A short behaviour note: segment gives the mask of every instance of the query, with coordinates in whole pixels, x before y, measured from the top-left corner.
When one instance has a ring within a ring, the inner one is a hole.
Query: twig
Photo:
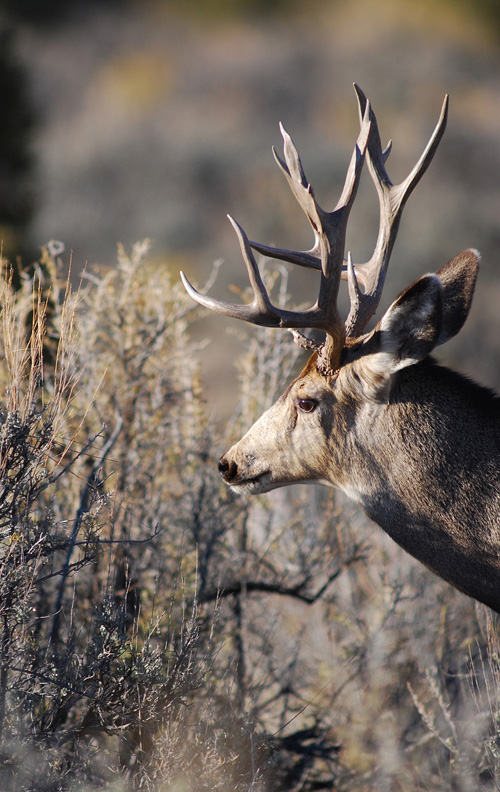
[[[95,482],[97,472],[104,464],[122,429],[124,422],[122,417],[118,416],[116,427],[108,440],[103,447],[100,454],[94,462],[83,491],[69,543],[65,561],[61,573],[61,580],[59,585],[52,626],[49,641],[54,646],[58,643],[59,635],[60,618],[64,593],[65,584],[70,571],[70,565],[71,557],[84,516],[87,513],[89,505],[88,503],[90,494]]]

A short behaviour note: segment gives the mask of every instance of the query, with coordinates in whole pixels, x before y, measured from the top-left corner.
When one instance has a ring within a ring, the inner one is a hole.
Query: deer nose
[[[237,466],[234,461],[230,462],[224,457],[221,457],[218,461],[218,470],[221,476],[225,482],[230,482],[235,478],[237,471]]]

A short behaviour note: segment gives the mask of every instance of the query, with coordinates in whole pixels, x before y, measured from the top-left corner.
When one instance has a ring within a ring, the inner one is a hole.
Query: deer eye
[[[317,402],[312,399],[302,398],[298,400],[298,406],[300,410],[306,413],[310,413],[314,411],[317,406]]]

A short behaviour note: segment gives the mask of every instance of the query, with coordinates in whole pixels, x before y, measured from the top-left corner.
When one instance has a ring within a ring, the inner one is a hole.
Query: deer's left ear
[[[442,330],[442,320],[443,288],[438,275],[424,275],[403,292],[398,297],[388,309],[375,329],[374,335],[377,339],[379,348],[374,357],[373,363],[376,368],[390,376],[400,369],[418,362],[431,353],[437,342]]]
[[[473,250],[466,250],[438,270],[436,274],[425,275],[400,294],[386,312],[374,330],[352,349],[346,362],[355,363],[351,386],[357,390],[361,389],[365,398],[376,401],[386,401],[389,395],[391,377],[395,372],[420,361],[432,352],[436,346],[446,342],[461,329],[469,312],[479,266],[479,254]]]
[[[374,330],[352,349],[346,362],[354,365],[345,367],[346,374],[350,381],[350,389],[370,401],[383,402],[388,401],[392,375],[401,369],[416,363],[430,354],[436,345],[442,329],[442,309],[443,287],[438,275],[430,274],[422,277],[401,293],[388,309]]]
[[[470,309],[480,263],[480,255],[477,250],[469,249],[461,253],[438,270],[436,274],[439,278],[443,287],[443,310],[441,331],[437,341],[438,345],[444,343],[458,333],[465,321]]]
[[[380,335],[380,352],[386,356],[385,364],[387,371],[394,371],[417,362],[431,353],[434,347],[444,343],[457,334],[463,325],[469,312],[479,267],[480,256],[476,250],[465,250],[438,270],[435,275],[425,275],[400,294],[384,315],[376,329]]]

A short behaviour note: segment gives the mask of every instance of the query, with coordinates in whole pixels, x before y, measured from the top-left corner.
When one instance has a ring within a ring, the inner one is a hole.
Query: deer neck
[[[351,465],[349,481],[338,484],[361,505],[365,512],[408,552],[457,587],[500,611],[500,429],[500,402],[490,392],[456,373],[427,360],[398,374],[388,403],[384,405],[364,404],[358,408],[357,420],[351,423]]]

